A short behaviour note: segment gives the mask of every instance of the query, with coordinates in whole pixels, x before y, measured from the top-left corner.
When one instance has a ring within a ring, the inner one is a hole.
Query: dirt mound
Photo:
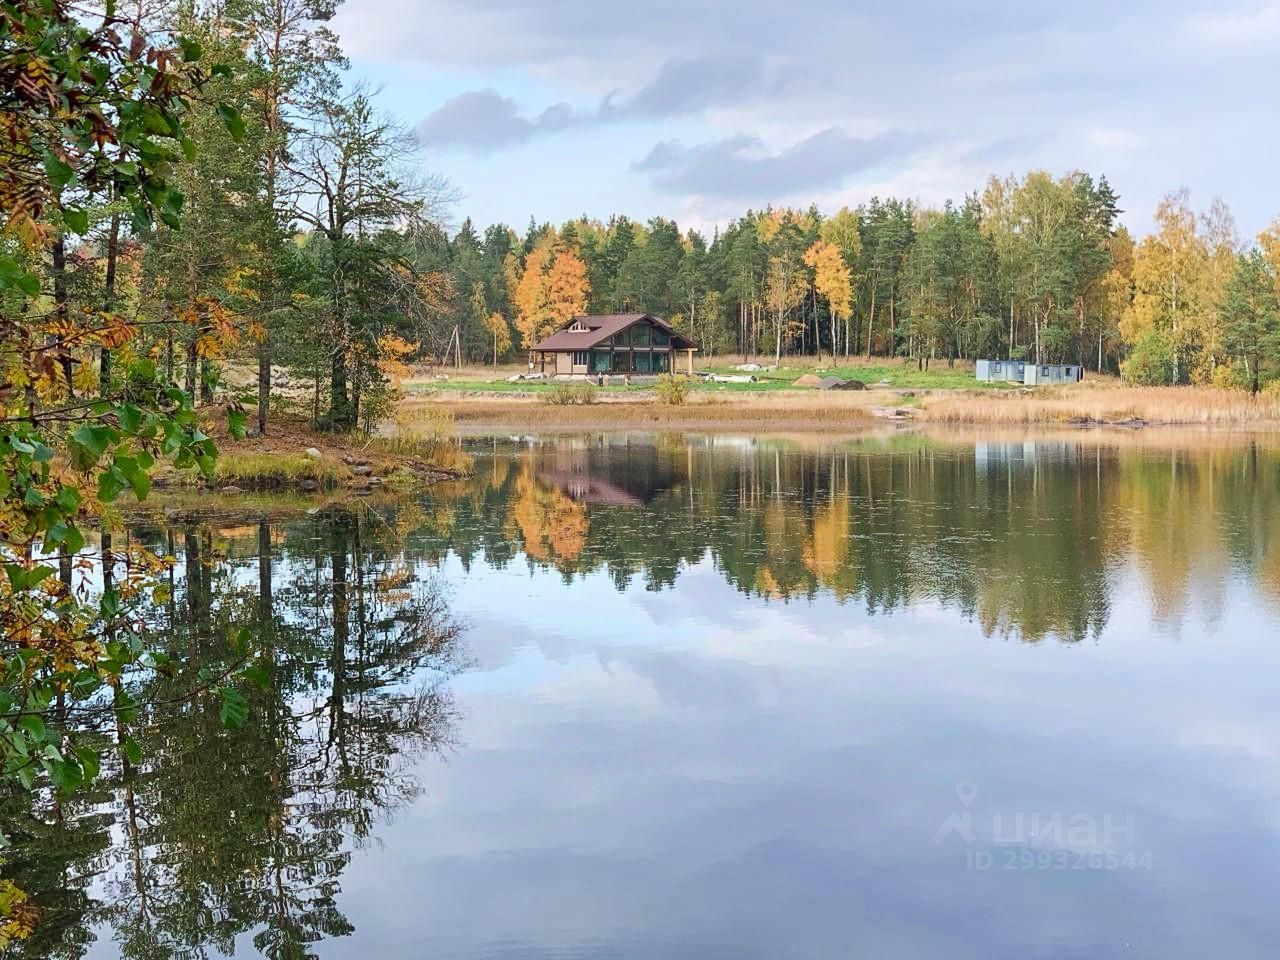
[[[814,374],[804,374],[799,377],[793,382],[793,386],[805,388],[819,388],[823,382],[823,379]]]

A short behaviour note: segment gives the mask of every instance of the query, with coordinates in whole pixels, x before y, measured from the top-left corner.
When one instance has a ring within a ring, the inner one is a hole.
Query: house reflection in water
[[[687,480],[687,473],[683,459],[664,455],[653,438],[595,437],[576,442],[563,442],[534,452],[535,474],[539,483],[556,489],[578,502],[631,508],[643,506]]]

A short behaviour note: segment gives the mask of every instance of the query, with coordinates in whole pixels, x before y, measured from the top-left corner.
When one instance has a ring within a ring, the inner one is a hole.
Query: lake
[[[170,679],[138,681],[142,701],[174,699],[227,659],[232,632],[247,625],[270,682],[250,696],[251,723],[223,732],[213,700],[148,709],[140,719],[141,763],[112,771],[102,789],[64,804],[13,797],[6,809],[9,871],[45,912],[27,955],[51,957],[614,958],[1273,957],[1280,935],[1273,894],[1280,884],[1280,453],[1250,437],[1080,432],[1007,437],[894,435],[856,440],[633,434],[468,440],[475,475],[391,504],[355,500],[296,517],[136,525],[130,533],[175,555],[172,592],[155,600],[153,626],[182,666]]]

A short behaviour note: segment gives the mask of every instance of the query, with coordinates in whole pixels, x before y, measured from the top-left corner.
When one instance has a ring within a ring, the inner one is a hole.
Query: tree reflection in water
[[[424,754],[448,746],[455,718],[446,681],[461,667],[460,627],[450,615],[442,586],[434,574],[425,577],[405,553],[400,529],[369,512],[332,511],[285,531],[266,522],[216,531],[208,526],[137,533],[178,556],[171,593],[153,611],[164,651],[176,666],[171,676],[131,690],[142,704],[169,701],[202,684],[202,676],[235,658],[229,639],[238,627],[249,626],[263,670],[263,687],[250,693],[251,722],[236,731],[223,729],[217,700],[204,696],[174,708],[147,708],[139,717],[139,762],[123,759],[96,794],[78,795],[66,807],[47,796],[13,796],[5,807],[7,831],[14,844],[5,869],[33,898],[43,919],[33,939],[16,947],[14,956],[80,957],[95,937],[111,937],[121,958],[176,958],[232,952],[237,943],[270,958],[310,957],[313,943],[353,932],[337,903],[342,874],[355,848],[373,836],[378,822],[412,800],[422,790],[414,772]]]
[[[916,435],[842,443],[673,435],[603,436],[475,443],[476,475],[439,488],[431,528],[418,539],[433,560],[454,553],[467,565],[479,558],[500,567],[520,556],[533,566],[554,568],[568,578],[602,569],[622,588],[636,578],[655,591],[672,585],[683,568],[706,560],[741,593],[784,601],[828,595],[881,614],[924,602],[940,603],[981,624],[986,633],[1035,641],[1051,636],[1072,642],[1100,634],[1110,617],[1116,577],[1134,568],[1144,581],[1156,620],[1175,626],[1193,596],[1212,612],[1232,574],[1256,578],[1263,590],[1280,596],[1280,456],[1257,439],[1222,437],[1189,443],[1079,431],[1050,438],[941,442]]]

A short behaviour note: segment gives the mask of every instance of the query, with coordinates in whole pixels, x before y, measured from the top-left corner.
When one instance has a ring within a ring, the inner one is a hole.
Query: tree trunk
[[[106,253],[104,309],[111,312],[114,308],[118,256],[120,217],[118,213],[113,213],[111,218]],[[112,359],[110,347],[103,346],[100,350],[99,363],[99,396],[104,397],[109,393],[112,370]]]

